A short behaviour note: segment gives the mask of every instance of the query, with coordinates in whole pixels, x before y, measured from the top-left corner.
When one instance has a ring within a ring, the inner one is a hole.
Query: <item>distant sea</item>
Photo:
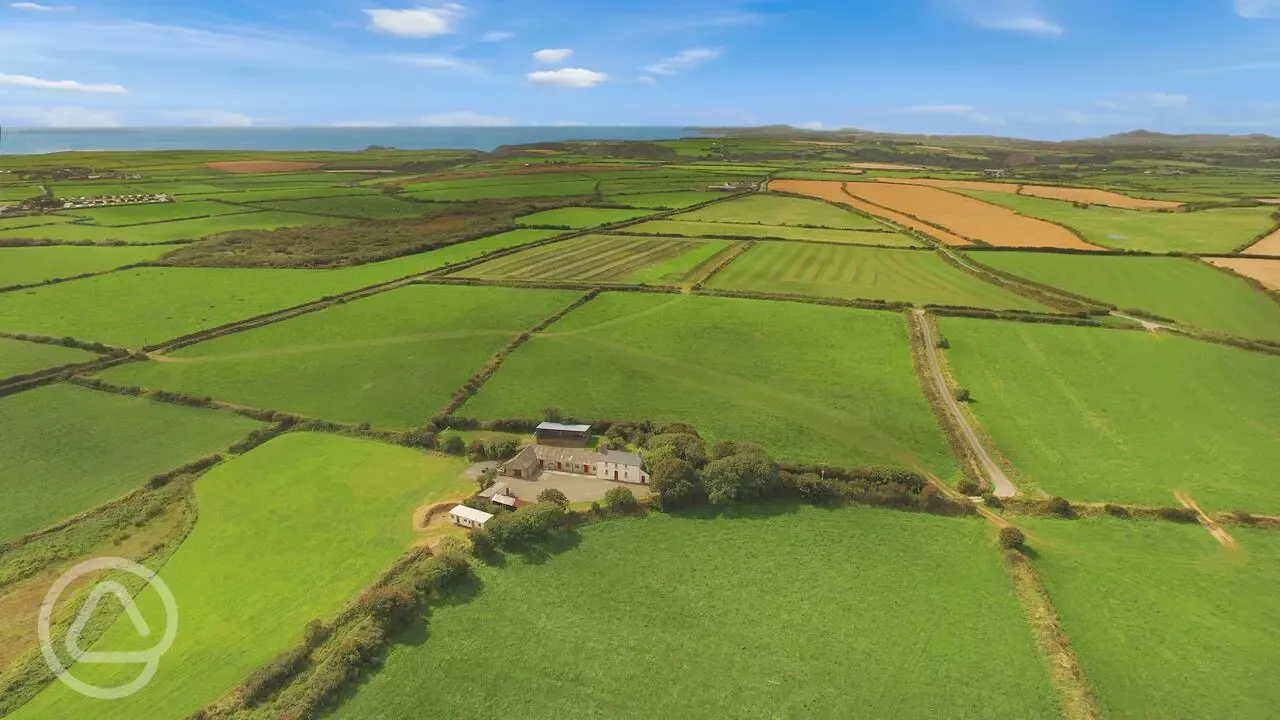
[[[698,131],[686,128],[660,127],[498,127],[464,128],[425,127],[339,128],[304,127],[300,128],[130,128],[84,129],[5,128],[0,143],[0,154],[36,154],[66,151],[113,150],[246,150],[269,151],[353,151],[376,145],[408,150],[423,149],[464,149],[488,151],[502,145],[579,140],[666,140],[701,136]]]

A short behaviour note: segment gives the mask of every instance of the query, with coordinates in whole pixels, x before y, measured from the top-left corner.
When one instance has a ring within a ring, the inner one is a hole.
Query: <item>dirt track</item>
[[[945,244],[953,246],[966,246],[972,244],[967,240],[897,212],[877,206],[849,195],[844,189],[845,185],[839,182],[828,181],[774,180],[769,183],[770,189],[821,199],[846,205],[867,214],[885,219],[933,237]]]
[[[1225,547],[1233,550],[1238,549],[1237,541],[1201,509],[1190,496],[1180,491],[1174,491],[1175,498],[1185,507],[1193,510],[1197,513],[1200,524],[1221,544]]]

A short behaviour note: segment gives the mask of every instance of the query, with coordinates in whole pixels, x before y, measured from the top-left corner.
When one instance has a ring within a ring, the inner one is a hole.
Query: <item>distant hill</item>
[[[1104,144],[1182,146],[1258,145],[1280,144],[1280,138],[1262,134],[1235,135],[1219,134],[1169,134],[1138,129],[1133,131],[1098,138],[1073,141],[1078,144]]]

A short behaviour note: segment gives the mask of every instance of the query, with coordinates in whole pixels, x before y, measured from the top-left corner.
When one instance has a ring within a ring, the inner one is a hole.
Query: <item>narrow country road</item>
[[[1162,330],[1173,332],[1179,332],[1177,329],[1168,325],[1141,319],[1124,313],[1119,311],[1111,311],[1111,315],[1117,317],[1139,323],[1146,330],[1150,332],[1155,332]]]
[[[1002,498],[1014,497],[1017,493],[1017,489],[996,462],[992,459],[963,413],[947,385],[946,379],[943,374],[933,333],[923,310],[913,310],[921,322],[927,355],[935,385],[953,419],[961,429],[967,442],[982,466],[984,474],[993,487],[995,496]]]

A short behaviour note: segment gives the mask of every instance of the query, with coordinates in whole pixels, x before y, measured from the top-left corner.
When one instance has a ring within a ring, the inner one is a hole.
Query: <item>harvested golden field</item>
[[[964,196],[927,186],[871,183],[853,183],[848,185],[848,191],[865,200],[943,227],[962,237],[1001,247],[1048,247],[1096,250],[1101,249],[1085,242],[1067,228],[1047,222],[1019,215],[1010,210]]]
[[[923,178],[876,178],[876,182],[895,184],[919,185],[945,189],[968,190],[982,190],[1015,194],[1021,186],[1015,183],[1002,183],[978,181],[933,179]]]
[[[1125,209],[1171,209],[1180,207],[1182,203],[1168,201],[1140,199],[1105,190],[1036,185],[1021,185],[1014,183],[1000,183],[980,181],[946,180],[919,178],[877,178],[877,182],[897,184],[920,185],[945,189],[989,191],[1023,195]]]
[[[1280,228],[1268,235],[1261,240],[1245,249],[1244,252],[1249,254],[1268,255],[1280,256]]]
[[[1229,269],[1241,275],[1254,279],[1271,290],[1280,291],[1280,259],[1275,260],[1244,258],[1206,258],[1208,262],[1217,266]]]
[[[858,199],[845,192],[843,183],[830,181],[772,180],[769,184],[770,190],[817,198],[843,204],[865,213],[889,220],[900,225],[929,235],[948,245],[955,246],[969,246],[971,242],[963,238],[902,214]]]
[[[308,170],[320,167],[323,163],[292,161],[281,161],[261,160],[259,161],[222,161],[205,163],[207,167],[224,172],[240,174],[255,173],[287,172]]]

